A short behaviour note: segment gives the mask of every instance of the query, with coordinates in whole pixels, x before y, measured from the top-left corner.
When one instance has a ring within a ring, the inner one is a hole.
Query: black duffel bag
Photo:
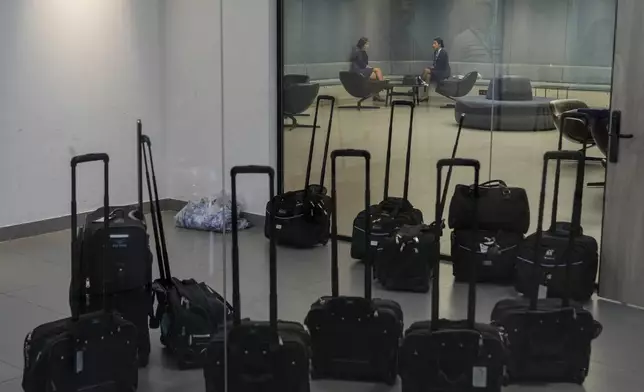
[[[527,233],[530,225],[530,212],[528,199],[525,189],[516,187],[508,187],[503,180],[493,180],[480,185],[479,191],[478,228],[482,230],[502,230],[512,232]],[[472,186],[464,185],[457,185],[450,204],[448,223],[451,229],[468,230],[473,229],[474,217],[474,195]]]

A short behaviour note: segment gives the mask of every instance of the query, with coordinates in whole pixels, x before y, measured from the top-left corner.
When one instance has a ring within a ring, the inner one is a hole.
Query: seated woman
[[[363,36],[358,42],[352,53],[351,58],[350,72],[361,74],[364,77],[373,80],[383,81],[384,77],[381,69],[379,68],[370,67],[368,63],[368,57],[367,50],[369,46],[369,39]],[[382,101],[383,100],[378,94],[372,98],[377,101]]]

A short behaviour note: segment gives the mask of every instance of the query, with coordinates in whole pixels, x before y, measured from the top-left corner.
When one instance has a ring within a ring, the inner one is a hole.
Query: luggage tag
[[[483,366],[474,366],[472,376],[472,387],[477,388],[487,388],[487,367]]]
[[[547,298],[548,288],[549,281],[552,279],[552,275],[549,273],[547,273],[544,278],[544,280],[539,286],[538,297],[536,298],[540,299],[544,299]]]
[[[80,374],[83,370],[84,366],[83,359],[84,361],[84,354],[83,350],[79,350],[76,352],[75,359],[75,370],[76,374]]]

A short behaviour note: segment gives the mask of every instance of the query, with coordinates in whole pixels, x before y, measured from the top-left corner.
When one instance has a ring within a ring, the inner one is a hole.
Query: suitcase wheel
[[[139,368],[146,368],[149,363],[149,354],[139,354],[138,359],[138,364]]]
[[[584,382],[588,374],[588,371],[585,369],[580,369],[577,374],[573,376],[572,381],[577,384],[581,386]]]
[[[397,375],[395,371],[391,371],[385,378],[384,381],[387,385],[392,386],[393,386],[396,384],[397,380]]]

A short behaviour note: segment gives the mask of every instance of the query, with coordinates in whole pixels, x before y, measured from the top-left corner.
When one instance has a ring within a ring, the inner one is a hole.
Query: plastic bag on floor
[[[230,198],[223,193],[218,196],[211,198],[203,198],[197,201],[189,201],[184,208],[176,214],[175,219],[176,226],[181,228],[220,232],[224,231],[229,232],[232,230],[232,206]],[[238,230],[242,230],[251,227],[251,223],[247,219],[238,217]],[[238,202],[237,209],[240,215],[242,211],[242,207]]]

